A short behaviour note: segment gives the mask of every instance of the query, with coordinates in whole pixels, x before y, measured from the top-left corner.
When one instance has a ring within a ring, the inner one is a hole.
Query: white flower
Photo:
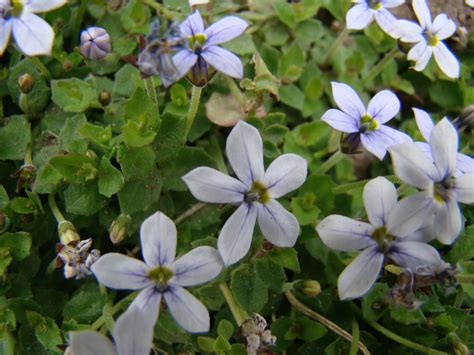
[[[420,109],[413,108],[417,125],[426,142],[416,142],[417,146],[431,157],[432,161],[431,148],[429,144],[432,131],[434,127],[434,123],[428,113]],[[460,176],[464,173],[470,173],[474,172],[474,159],[465,154],[457,153],[456,164],[457,167],[456,176]]]
[[[147,320],[154,325],[158,317],[161,299],[164,298],[170,312],[178,324],[189,332],[208,332],[210,324],[209,313],[203,304],[183,288],[204,283],[216,277],[220,272],[223,266],[218,252],[213,248],[206,246],[199,247],[175,260],[177,233],[174,223],[160,211],[143,221],[140,233],[142,252],[145,262],[117,253],[110,253],[103,256],[93,264],[91,269],[99,281],[107,287],[115,289],[143,289],[136,297],[131,306],[136,306],[144,311]]]
[[[398,7],[406,1],[404,0],[353,0],[354,5],[348,12],[346,16],[346,23],[348,29],[360,30],[366,28],[375,19],[378,24],[383,31],[390,35],[392,30],[397,22],[397,19],[386,9]]]
[[[198,5],[203,5],[208,4],[210,0],[189,0],[189,4],[191,8],[192,7]]]
[[[330,215],[318,224],[316,229],[325,245],[333,249],[343,251],[349,251],[364,250],[345,269],[338,278],[338,289],[339,295],[342,300],[358,298],[365,294],[375,282],[386,259],[390,259],[399,265],[414,271],[417,267],[427,265],[437,265],[442,262],[438,252],[431,246],[425,243],[429,239],[430,231],[417,230],[413,228],[404,228],[405,219],[409,216],[402,210],[395,207],[401,202],[397,202],[397,194],[395,186],[382,176],[368,182],[364,188],[363,196],[364,204],[370,224],[339,215]]]
[[[474,7],[474,0],[467,0],[465,1],[468,6],[473,7]]]
[[[143,311],[136,307],[131,307],[119,317],[114,327],[112,334],[114,339],[114,344],[106,337],[100,333],[93,331],[78,331],[69,333],[70,353],[73,355],[132,355],[149,355],[152,346],[153,334],[153,324],[147,323],[146,316]]]
[[[405,143],[389,148],[396,175],[407,184],[417,187],[420,191],[400,201],[398,208],[408,216],[405,227],[411,228],[419,226],[434,215],[433,234],[443,244],[452,244],[461,231],[462,219],[458,202],[470,204],[474,202],[474,173],[467,173],[456,177],[458,140],[457,132],[450,122],[444,117],[432,130],[429,139],[431,156],[426,155],[415,143]]]
[[[452,36],[456,30],[456,24],[444,14],[439,14],[432,22],[430,11],[425,0],[413,0],[413,7],[420,24],[405,20],[399,20],[393,31],[394,35],[400,38],[401,42],[416,43],[412,49],[408,52],[408,59],[416,62],[414,69],[421,72],[425,68],[433,54],[438,65],[443,72],[450,78],[458,78],[460,74],[460,64],[456,58],[442,41]]]
[[[284,154],[271,163],[266,172],[264,171],[263,156],[263,144],[258,129],[240,120],[230,133],[227,140],[226,149],[227,156],[233,169],[239,180],[207,167],[200,167],[193,170],[182,178],[195,198],[202,201],[212,203],[227,203],[239,206],[223,226],[218,239],[218,249],[226,265],[232,264],[243,258],[250,248],[255,224],[257,219],[263,236],[273,244],[280,247],[290,247],[294,245],[299,234],[300,229],[296,217],[285,209],[276,199],[296,189],[304,183],[307,175],[307,162],[301,157],[294,154]]]
[[[68,0],[0,0],[0,55],[3,54],[8,44],[10,36],[12,32],[18,47],[24,54],[31,56],[40,55],[50,55],[54,38],[54,32],[50,25],[40,17],[34,14],[50,11],[63,6]]]

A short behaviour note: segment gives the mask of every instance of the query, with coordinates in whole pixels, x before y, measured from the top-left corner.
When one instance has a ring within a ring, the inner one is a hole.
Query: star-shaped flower
[[[263,144],[258,129],[240,120],[230,133],[227,140],[226,149],[227,156],[233,169],[239,180],[207,167],[199,167],[182,177],[195,198],[202,201],[212,203],[227,203],[239,206],[223,226],[218,238],[218,249],[226,265],[232,264],[243,258],[249,252],[255,224],[257,219],[263,236],[274,245],[281,247],[290,247],[294,245],[299,234],[300,229],[296,217],[285,209],[276,199],[296,189],[304,183],[307,175],[307,165],[306,160],[296,154],[284,154],[273,161],[265,172],[263,161]]]
[[[432,21],[430,10],[425,0],[413,0],[413,8],[420,24],[405,20],[399,20],[393,31],[394,35],[399,38],[402,42],[415,43],[414,47],[408,52],[408,59],[416,62],[414,69],[421,72],[426,66],[430,60],[433,54],[440,69],[450,78],[458,78],[460,73],[460,65],[458,61],[451,51],[447,48],[443,41],[453,35],[456,30],[456,24],[444,14],[440,14]]]
[[[397,23],[397,18],[394,17],[388,9],[398,7],[406,1],[404,0],[353,0],[354,5],[348,12],[346,16],[346,23],[348,29],[360,30],[366,28],[374,19],[383,31],[390,35],[391,31]]]
[[[30,56],[43,55],[50,55],[54,38],[54,32],[50,25],[40,17],[34,14],[50,11],[63,6],[68,0],[0,0],[0,55],[3,54],[7,46],[12,32],[18,47],[25,54]]]
[[[336,109],[330,109],[323,115],[322,120],[326,122],[332,127],[342,132],[349,133],[359,133],[362,145],[370,152],[382,161],[389,146],[405,142],[412,142],[411,138],[405,134],[384,125],[387,122],[393,118],[400,110],[400,103],[397,97],[391,92],[387,90],[383,90],[371,99],[366,110],[364,105],[355,91],[351,87],[344,83],[332,82],[333,98],[340,110]]]
[[[389,259],[399,265],[414,271],[420,266],[439,265],[442,261],[436,249],[425,243],[429,238],[429,234],[422,230],[402,228],[406,215],[396,208],[397,202],[397,192],[395,186],[382,176],[368,182],[364,188],[363,196],[364,204],[370,224],[339,215],[330,215],[320,222],[316,229],[325,245],[333,249],[341,251],[350,251],[363,250],[345,269],[338,278],[338,291],[341,300],[352,299],[363,296],[374,284],[384,263]]]
[[[467,173],[456,177],[457,164],[458,135],[452,124],[445,117],[432,129],[429,141],[431,156],[427,155],[414,143],[405,143],[394,146],[389,149],[392,159],[396,175],[403,181],[422,190],[405,198],[397,206],[401,213],[406,214],[407,218],[404,224],[409,229],[419,226],[434,215],[433,234],[443,244],[452,244],[461,231],[462,219],[458,202],[470,204],[474,202],[474,173]]]
[[[203,304],[184,288],[204,283],[216,277],[220,272],[223,266],[218,252],[214,248],[203,246],[196,248],[175,260],[177,233],[174,223],[160,211],[143,221],[140,233],[142,252],[145,262],[117,253],[110,253],[103,256],[92,265],[92,270],[99,282],[110,288],[117,289],[143,289],[136,297],[131,306],[136,306],[143,310],[149,323],[155,324],[159,311],[161,299],[164,298],[170,312],[179,325],[189,332],[208,332],[210,323],[209,313]]]
[[[152,345],[154,324],[150,324],[146,322],[147,316],[137,307],[130,307],[127,311],[120,316],[115,324],[112,334],[114,339],[114,344],[106,337],[100,333],[93,331],[79,331],[69,333],[70,352],[74,355],[90,355],[94,354],[107,355],[149,355]]]

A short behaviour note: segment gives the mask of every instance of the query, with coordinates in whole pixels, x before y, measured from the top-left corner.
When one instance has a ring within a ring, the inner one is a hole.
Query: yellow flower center
[[[427,37],[429,45],[434,47],[437,46],[440,42],[440,40],[438,36],[436,35],[433,36],[429,35]]]
[[[245,201],[250,203],[253,202],[259,202],[264,203],[268,202],[271,198],[267,188],[265,185],[259,182],[253,182],[253,183],[250,189],[245,195]]]
[[[199,33],[192,36],[190,36],[188,40],[189,40],[189,47],[193,49],[200,48],[204,45],[208,38],[204,33]]]
[[[450,194],[450,190],[453,189],[454,185],[455,178],[453,177],[449,177],[434,185],[433,197],[438,203],[443,204],[449,199]]]
[[[23,11],[23,7],[24,7],[21,1],[19,0],[13,0],[12,2],[12,6],[11,13],[12,17],[20,17]]]
[[[361,120],[359,124],[359,131],[360,133],[364,133],[368,131],[373,131],[378,129],[379,125],[378,121],[373,118],[370,114],[366,113],[361,118]]]
[[[156,287],[161,291],[163,291],[167,288],[167,284],[169,280],[173,277],[173,272],[169,269],[161,266],[157,266],[149,271],[147,277],[148,275],[148,278],[156,283]]]
[[[378,244],[382,251],[387,251],[390,244],[392,242],[396,239],[396,237],[387,233],[387,229],[384,225],[382,227],[375,229],[371,236],[374,241]]]

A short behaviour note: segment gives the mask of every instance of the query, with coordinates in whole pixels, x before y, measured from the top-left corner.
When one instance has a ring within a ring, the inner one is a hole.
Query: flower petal
[[[408,59],[416,61],[415,66],[412,68],[417,71],[423,71],[426,67],[430,60],[433,53],[433,47],[429,46],[422,40],[420,43],[409,51],[408,55]],[[413,57],[417,56],[417,58]]]
[[[372,131],[361,135],[361,142],[365,149],[377,157],[379,160],[383,160],[387,152],[387,148],[385,142],[377,133],[377,131]]]
[[[431,192],[421,191],[400,200],[392,209],[387,222],[387,232],[392,235],[402,238],[409,235],[414,232],[424,224],[433,214],[435,210],[435,205],[432,194]]]
[[[188,49],[183,49],[175,54],[172,58],[172,60],[176,69],[176,73],[169,78],[165,78],[162,74],[161,79],[165,87],[169,86],[174,82],[178,81],[187,74],[196,63],[198,59],[198,56]]]
[[[392,119],[400,110],[400,102],[396,95],[392,92],[388,90],[383,90],[375,95],[369,102],[367,110],[369,114],[381,124],[383,124]]]
[[[358,120],[351,116],[337,109],[330,109],[322,116],[321,120],[327,122],[330,126],[339,131],[347,133],[353,133],[358,132],[359,128],[358,127]]]
[[[421,227],[416,230],[405,236],[400,236],[400,238],[403,238],[403,241],[409,241],[427,243],[435,239],[433,230],[434,226],[434,214],[430,217],[428,217]]]
[[[119,355],[131,354],[138,355],[149,355],[150,351],[152,347],[154,326],[155,322],[150,323],[150,319],[147,319],[148,314],[144,312],[138,307],[129,307],[118,319],[113,330],[113,335],[117,350]],[[97,352],[94,354],[102,354]]]
[[[158,291],[155,285],[153,285],[146,288],[139,293],[135,298],[129,307],[130,308],[135,307],[141,310],[144,315],[143,322],[153,327],[157,321],[160,309],[160,305],[162,297],[162,293]]]
[[[404,143],[409,143],[413,142],[410,136],[404,133],[390,127],[382,125],[374,133],[385,143],[385,147],[388,148],[394,145]]]
[[[130,290],[140,289],[149,286],[151,283],[147,276],[149,269],[146,264],[139,260],[117,253],[108,253],[99,258],[92,266],[91,269],[98,281],[107,287],[115,289],[132,289]]]
[[[158,265],[169,265],[173,262],[175,258],[177,239],[177,232],[175,223],[168,217],[159,211],[149,217],[141,224],[140,235],[143,258],[149,267],[154,267]]]
[[[474,203],[474,173],[466,173],[456,178],[454,183],[454,187],[456,194],[456,200],[462,203],[470,204]]]
[[[394,168],[395,173],[400,179],[409,184],[421,189],[425,189],[431,187],[438,174],[434,165],[428,156],[420,150],[420,149],[415,143],[404,143],[396,145],[389,148]]]
[[[339,108],[346,113],[358,121],[362,115],[364,115],[366,111],[365,107],[359,97],[357,93],[348,85],[343,83],[335,82],[331,82],[333,95],[333,98]]]
[[[240,181],[234,178],[224,174],[214,169],[206,167],[200,167],[193,170],[184,176],[182,178],[195,198],[201,201],[212,203],[227,203],[238,204],[243,202],[245,194],[247,190],[246,186]]]
[[[43,55],[47,55],[51,54],[54,37],[54,32],[50,25],[44,20],[38,16],[32,13],[23,13],[21,17],[11,19],[12,23],[13,35],[18,46],[23,53],[30,56]]]
[[[213,24],[206,29],[204,33],[208,37],[205,45],[208,46],[215,45],[229,41],[241,35],[248,27],[248,23],[240,18],[235,16],[226,16]]]
[[[216,46],[210,46],[205,48],[201,54],[201,57],[210,65],[217,70],[231,77],[239,79],[243,79],[243,65],[239,57],[238,57],[230,51],[226,49]]]
[[[436,125],[432,131],[430,139],[431,153],[440,177],[442,178],[454,175],[456,168],[458,144],[458,137],[457,132],[453,125],[445,117]]]
[[[373,285],[377,279],[383,264],[384,258],[383,254],[378,251],[378,247],[377,246],[366,249],[353,260],[344,270],[340,275],[338,279],[338,292],[341,300],[348,300],[357,298],[363,296]]]
[[[172,264],[171,269],[174,275],[172,279],[170,279],[169,284],[174,284],[180,286],[192,286],[204,283],[218,276],[223,268],[223,263],[218,251],[214,248],[207,246],[201,246],[192,250],[178,259]]]
[[[433,49],[435,59],[439,67],[445,75],[451,78],[455,79],[459,78],[460,74],[460,66],[459,62],[452,52],[449,50],[443,42],[439,42]]]
[[[358,30],[366,28],[374,19],[374,12],[365,4],[361,3],[354,6],[349,10],[346,16],[346,20],[347,28],[350,29]]]
[[[440,14],[434,19],[433,24],[431,29],[433,33],[433,34],[438,36],[438,39],[443,40],[450,37],[455,33],[456,29],[456,25],[454,21],[448,18],[446,14],[442,13],[443,14]]]
[[[405,20],[398,20],[394,27],[391,31],[391,35],[399,39],[403,42],[410,43],[416,43],[424,41],[423,32],[424,31],[418,24],[411,21]]]
[[[12,22],[11,21],[7,21],[3,19],[0,19],[0,57],[4,53],[8,45],[10,39]]]
[[[364,205],[370,222],[374,227],[378,228],[386,225],[388,218],[393,207],[397,202],[397,191],[394,185],[390,181],[383,177],[377,177],[366,184],[363,191],[363,195]]]
[[[243,203],[231,216],[224,225],[218,237],[218,249],[226,267],[238,261],[244,257],[250,248],[257,215],[257,207],[253,204]]]
[[[457,156],[457,161],[456,165],[457,165],[458,172],[465,173],[469,173],[474,172],[474,159],[469,156],[464,154],[458,153]]]
[[[451,196],[447,201],[437,208],[435,213],[434,224],[434,235],[441,243],[446,244],[452,244],[456,240],[459,235],[461,231],[462,225],[462,218],[460,210],[457,202],[454,197]]]
[[[241,181],[249,188],[250,188],[253,182],[262,181],[264,176],[263,153],[263,146],[262,139],[258,130],[252,126],[243,121],[239,121],[228,136],[226,146],[226,154],[234,171]]]
[[[316,226],[316,230],[324,244],[330,248],[341,251],[352,251],[365,249],[376,244],[371,236],[375,228],[370,224],[339,215],[330,215],[325,218]]]
[[[193,36],[200,33],[204,33],[204,25],[203,20],[198,10],[196,10],[193,14],[189,15],[180,26],[180,29],[182,33],[188,36]]]
[[[431,133],[434,127],[434,123],[429,114],[425,111],[417,108],[413,108],[414,113],[417,125],[426,142],[429,142],[431,137]]]
[[[181,287],[170,287],[168,291],[164,293],[164,297],[171,314],[178,324],[187,331],[191,333],[204,333],[209,331],[210,323],[210,319],[209,314],[205,306],[201,302],[185,289]]]
[[[396,32],[392,35],[392,32],[397,24],[398,19],[389,11],[386,9],[382,7],[382,8],[376,11],[374,15],[375,15],[375,17],[376,21],[382,30],[388,34],[394,37],[397,37]]]
[[[388,256],[399,265],[414,271],[420,266],[435,265],[439,265],[442,261],[439,254],[435,248],[425,243],[410,241],[403,241],[390,244]]]
[[[380,0],[381,3],[384,8],[392,8],[397,7],[401,5],[406,1],[404,0]]]
[[[284,208],[280,203],[272,199],[264,204],[258,204],[258,221],[260,229],[264,237],[273,244],[280,247],[291,247],[295,244],[300,232],[299,224],[295,216]]]
[[[75,331],[69,333],[69,346],[72,354],[77,355],[89,355],[93,354],[110,355],[118,355],[113,344],[107,337],[95,331]]]
[[[49,1],[41,0],[29,0],[25,2],[24,3],[24,11],[28,11],[30,12],[37,13],[51,11],[60,7],[66,4],[68,0],[47,0]]]
[[[267,188],[269,193],[272,198],[278,198],[300,187],[305,182],[307,175],[307,163],[305,159],[298,155],[294,154],[283,154],[272,162],[265,173],[264,178],[264,184]]]
[[[426,0],[412,0],[412,6],[421,26],[422,27],[426,29],[431,27],[432,23],[430,10],[427,3],[426,4]]]

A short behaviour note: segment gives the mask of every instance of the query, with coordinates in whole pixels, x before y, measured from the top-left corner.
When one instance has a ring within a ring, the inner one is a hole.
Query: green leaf
[[[230,287],[237,302],[249,312],[259,312],[263,306],[267,303],[268,297],[268,290],[264,282],[260,278],[253,268],[249,270],[241,268],[233,272]]]
[[[73,296],[64,307],[63,315],[66,320],[70,320],[73,319],[80,323],[84,323],[93,322],[102,315],[102,311],[106,301],[106,295],[101,293],[98,284],[91,282],[82,285],[78,291]]]
[[[156,168],[155,155],[153,151],[150,147],[132,148],[128,148],[124,146],[121,146],[118,151],[118,156],[117,158],[121,166],[125,180],[140,180],[149,178],[152,175]]]
[[[37,209],[34,203],[29,199],[25,197],[16,197],[11,201],[10,206],[15,213],[22,214],[29,214],[33,213],[38,210]]]
[[[197,338],[197,342],[199,346],[203,351],[212,353],[216,351],[215,346],[214,348],[215,339],[209,337],[199,336]]]
[[[36,337],[39,341],[46,349],[56,353],[63,353],[57,346],[63,344],[63,340],[61,336],[61,333],[59,328],[53,319],[44,317],[38,313],[31,311],[27,311],[26,313],[29,325],[34,328]]]
[[[184,145],[185,140],[184,136],[186,121],[184,116],[179,116],[165,112],[161,117],[162,119],[162,123],[155,141],[156,141],[157,161],[161,164],[171,161],[177,156]]]
[[[30,255],[30,250],[32,242],[31,234],[25,232],[21,232],[11,233],[8,232],[0,235],[0,248],[6,248],[15,260],[22,260]]]
[[[2,209],[6,207],[9,204],[10,200],[10,199],[7,192],[3,186],[4,185],[0,185],[0,209]]]
[[[6,325],[7,324],[0,324],[0,354],[5,355],[14,355],[15,353],[15,346],[16,342],[15,338],[8,329]]]
[[[143,80],[140,77],[140,71],[131,65],[125,64],[120,70],[116,72],[115,76],[115,80],[113,88],[113,92],[115,95],[129,97],[133,94],[138,87],[144,88]]]
[[[293,340],[297,338],[308,341],[313,341],[323,337],[327,333],[327,329],[321,324],[310,319],[306,317],[298,317],[285,335],[285,340]]]
[[[95,182],[84,184],[71,184],[64,193],[66,212],[86,216],[90,216],[96,213],[102,209],[105,203],[104,197],[99,194],[98,188]]]
[[[123,127],[124,140],[125,144],[131,147],[142,147],[152,143],[156,135],[156,132],[151,131],[143,127],[134,121],[128,121]]]
[[[70,78],[72,79],[51,80],[52,100],[66,112],[83,112],[88,109],[93,102],[97,101],[97,93],[91,84],[77,78]]]
[[[69,152],[82,153],[86,153],[88,144],[87,139],[82,137],[79,131],[82,126],[87,122],[86,116],[82,113],[80,114],[76,114],[72,116],[67,117],[64,125],[61,129],[59,135],[61,142],[61,148]]]
[[[227,321],[229,320],[222,319],[219,323],[218,325],[217,332],[219,336],[221,336],[227,340],[231,338],[234,332],[234,328],[231,322]]]
[[[429,88],[429,93],[431,100],[443,108],[460,108],[464,105],[463,97],[463,93],[459,82],[446,81],[440,80],[436,80]]]
[[[107,145],[110,140],[111,140],[112,136],[112,130],[110,125],[105,127],[93,124],[87,122],[79,128],[79,132],[81,136],[101,145]]]
[[[160,115],[155,103],[149,98],[145,90],[141,88],[137,88],[137,89],[130,98],[126,101],[124,105],[124,109],[125,117],[127,121],[133,121],[141,125],[139,126],[145,128],[158,132],[161,122]]]
[[[293,43],[289,48],[283,55],[280,59],[278,68],[278,72],[281,77],[282,82],[286,83],[290,83],[295,81],[299,78],[303,71],[303,67],[305,62],[305,54],[301,48],[297,43]]]
[[[103,157],[100,163],[99,168],[99,177],[98,181],[99,193],[107,197],[110,197],[114,194],[118,193],[122,188],[124,184],[124,179],[120,171],[111,164],[109,160],[105,157]]]
[[[3,276],[6,270],[10,264],[13,260],[12,256],[10,254],[9,249],[5,248],[0,248],[0,276]]]
[[[49,161],[49,165],[50,165],[59,172],[66,181],[73,183],[85,183],[92,180],[96,177],[97,173],[97,169],[95,166],[95,162],[85,154],[73,153],[63,156],[58,156],[53,158]]]
[[[274,0],[272,3],[275,12],[277,16],[280,20],[282,22],[286,25],[291,28],[295,28],[297,24],[296,20],[296,16],[292,6],[285,0]]]
[[[144,211],[153,203],[157,202],[159,199],[162,186],[160,179],[157,175],[152,175],[149,180],[133,180],[126,182],[124,186],[118,194],[121,211],[125,214],[132,214],[140,211]]]
[[[215,347],[215,351],[219,352],[223,352],[231,350],[231,344],[223,337],[219,335],[216,340],[214,346]]]
[[[281,292],[283,285],[286,280],[286,276],[282,266],[278,265],[271,260],[267,257],[263,258],[259,258],[255,263],[255,269],[257,273],[261,280],[265,283],[267,287],[273,291],[277,292]]]
[[[300,272],[300,267],[296,250],[292,248],[278,248],[276,247],[270,251],[268,255],[273,262],[286,268],[298,273]]]
[[[407,325],[422,323],[426,321],[426,319],[421,309],[409,310],[402,306],[396,306],[390,310],[390,314],[393,319],[398,322],[402,324]]]
[[[463,234],[459,237],[455,243],[452,248],[446,256],[446,260],[451,262],[454,264],[461,260],[465,260],[466,261],[474,258],[474,226],[472,225],[464,230]]]
[[[388,292],[388,286],[383,283],[376,283],[371,289],[362,299],[362,310],[364,318],[371,321],[377,321],[381,315],[385,313],[386,308],[383,306],[386,300]]]
[[[31,139],[30,125],[24,116],[12,116],[8,121],[6,126],[0,128],[0,160],[21,160],[23,159],[28,145]]]

